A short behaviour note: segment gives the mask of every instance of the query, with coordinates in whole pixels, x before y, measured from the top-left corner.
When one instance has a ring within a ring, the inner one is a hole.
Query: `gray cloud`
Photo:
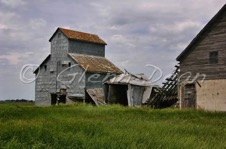
[[[1,0],[0,2],[6,6],[13,8],[27,4],[24,2],[26,1],[20,0]]]

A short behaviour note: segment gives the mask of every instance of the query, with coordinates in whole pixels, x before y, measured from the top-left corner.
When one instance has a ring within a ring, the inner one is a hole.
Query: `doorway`
[[[128,106],[128,102],[127,95],[128,85],[124,85],[118,84],[120,85],[110,84],[109,87],[108,95],[107,99],[107,103],[114,104],[120,104],[126,106]]]
[[[195,84],[186,84],[184,87],[184,107],[187,108],[194,108],[195,110],[196,106],[196,93]]]
[[[57,104],[57,100],[58,100],[58,105],[60,103],[64,103],[65,105],[66,101],[66,95],[58,95],[59,98],[57,99],[57,94],[53,94],[55,93],[51,94],[51,105],[56,105]]]
[[[64,103],[65,105],[66,101],[66,95],[60,95],[59,99],[59,103]]]
[[[51,94],[51,105],[56,105],[57,99],[57,95],[55,94]]]

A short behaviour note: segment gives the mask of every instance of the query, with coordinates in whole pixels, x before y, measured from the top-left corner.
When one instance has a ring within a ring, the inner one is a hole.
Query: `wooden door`
[[[196,108],[196,93],[195,84],[186,84],[184,87],[184,107],[187,108]]]

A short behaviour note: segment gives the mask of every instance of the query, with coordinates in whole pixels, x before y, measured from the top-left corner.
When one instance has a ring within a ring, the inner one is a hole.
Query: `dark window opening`
[[[57,99],[58,105],[60,103],[64,103],[65,105],[66,101],[66,95],[57,95]]]
[[[128,101],[127,94],[128,86],[126,85],[118,85],[110,84],[108,88],[108,98],[106,102],[110,104],[120,104],[126,106],[128,106]]]
[[[45,72],[47,69],[47,65],[44,65]]]
[[[58,33],[58,38],[61,38],[61,33]]]
[[[68,65],[68,67],[71,67],[71,62],[69,62]]]
[[[66,103],[66,95],[63,95],[51,94],[51,105],[58,105],[60,103]]]
[[[51,94],[51,105],[56,105],[57,101],[57,95],[55,94]]]
[[[218,62],[218,51],[213,51],[215,52],[210,52],[209,55],[209,63],[212,64],[217,64]]]

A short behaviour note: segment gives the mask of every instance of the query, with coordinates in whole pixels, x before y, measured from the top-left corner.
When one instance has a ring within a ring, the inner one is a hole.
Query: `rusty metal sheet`
[[[59,29],[70,39],[78,40],[82,41],[91,42],[95,43],[102,44],[106,45],[106,42],[103,40],[97,35],[83,32],[76,31],[68,29],[60,28]]]
[[[108,60],[104,57],[103,57],[88,55],[79,54],[69,53],[69,56],[79,64],[82,68],[88,72],[103,73],[110,73],[121,74],[122,72],[121,70]]]

